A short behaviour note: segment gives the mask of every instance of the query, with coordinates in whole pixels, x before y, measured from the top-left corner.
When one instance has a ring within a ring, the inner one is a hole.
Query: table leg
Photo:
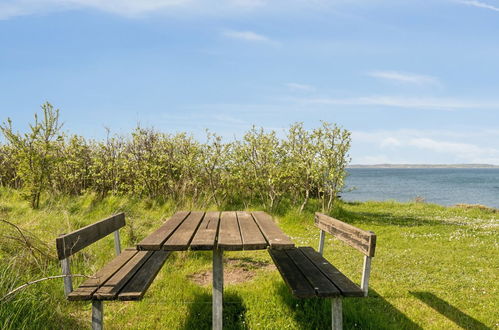
[[[223,251],[217,248],[213,250],[213,290],[212,297],[213,301],[212,312],[212,328],[215,330],[222,330],[223,320]]]

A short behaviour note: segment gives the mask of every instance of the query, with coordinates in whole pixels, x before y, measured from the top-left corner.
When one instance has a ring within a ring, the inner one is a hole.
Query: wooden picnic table
[[[294,247],[294,243],[275,223],[270,215],[262,211],[252,212],[239,211],[223,212],[208,212],[194,211],[188,212],[184,211],[176,213],[158,229],[136,245],[139,250],[150,251],[164,250],[169,251],[198,250],[213,250],[213,300],[212,321],[213,329],[221,330],[223,321],[222,315],[223,295],[223,251],[231,251],[277,249],[289,249]]]

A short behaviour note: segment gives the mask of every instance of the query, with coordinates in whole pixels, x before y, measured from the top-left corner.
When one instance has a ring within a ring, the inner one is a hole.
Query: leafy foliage
[[[102,197],[108,194],[131,194],[152,199],[171,200],[179,204],[216,205],[220,208],[226,205],[263,205],[271,211],[284,201],[299,207],[300,211],[304,209],[311,197],[319,198],[325,211],[331,210],[336,197],[343,187],[346,166],[349,161],[350,132],[326,121],[319,127],[309,131],[300,123],[292,124],[284,138],[279,138],[277,131],[268,131],[253,126],[240,140],[226,142],[219,136],[207,130],[207,142],[201,143],[185,133],[171,135],[138,126],[129,136],[113,136],[109,133],[104,141],[88,140],[80,136],[67,134],[61,131],[62,126],[59,122],[59,110],[55,110],[50,103],[42,104],[43,118],[40,122],[37,116],[28,133],[23,134],[14,132],[10,118],[0,128],[6,139],[7,144],[0,144],[0,185],[22,189],[34,209],[39,206],[41,194],[46,191],[51,194],[80,195],[88,191],[94,191]]]

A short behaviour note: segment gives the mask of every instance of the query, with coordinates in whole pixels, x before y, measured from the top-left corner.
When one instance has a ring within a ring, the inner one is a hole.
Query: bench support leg
[[[121,246],[119,230],[115,230],[117,231],[114,231],[114,239],[115,251],[117,256],[121,254]]]
[[[102,330],[103,328],[103,301],[97,300],[93,300],[92,303],[92,329],[95,330]]]
[[[342,313],[342,297],[331,298],[332,318],[332,329],[335,330],[341,330],[342,328],[342,320],[343,322]]]
[[[213,252],[213,290],[212,297],[213,301],[212,312],[212,330],[222,330],[223,322],[223,250],[216,248]]]
[[[66,297],[67,295],[73,291],[72,280],[70,266],[70,261],[69,257],[65,258],[66,259],[61,260],[62,274],[67,276],[63,278],[64,284],[64,289]]]
[[[323,230],[321,230],[320,235],[320,239],[318,249],[319,254],[322,255],[323,255],[323,252],[325,240],[325,233],[327,233]]]
[[[371,261],[372,257],[366,256],[364,256],[364,262],[362,275],[361,284],[361,288],[364,292],[364,296],[368,296],[368,289],[369,281],[371,266]]]

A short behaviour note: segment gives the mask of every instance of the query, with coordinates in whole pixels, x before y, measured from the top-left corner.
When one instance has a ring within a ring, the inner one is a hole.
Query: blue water
[[[391,199],[404,202],[413,200],[418,196],[423,198],[426,202],[444,205],[454,205],[459,203],[478,204],[499,208],[499,168],[472,169],[431,168],[419,169],[377,169],[372,168],[364,169],[353,168],[348,170],[349,174],[346,180],[346,188],[342,195],[343,199],[347,201],[387,200]],[[349,192],[350,187],[355,189]]]

